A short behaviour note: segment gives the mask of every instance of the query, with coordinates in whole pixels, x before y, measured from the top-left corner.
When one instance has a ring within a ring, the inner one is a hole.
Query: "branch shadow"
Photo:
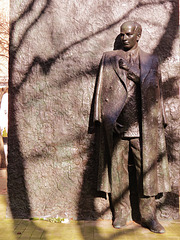
[[[46,75],[50,72],[51,68],[56,62],[59,58],[63,57],[64,54],[72,48],[92,38],[93,37],[98,35],[112,28],[117,25],[121,21],[134,11],[134,9],[138,9],[145,6],[160,4],[163,4],[167,1],[163,0],[156,3],[144,3],[138,2],[135,7],[132,8],[120,18],[119,19],[95,32],[88,35],[81,39],[71,43],[71,44],[66,47],[53,56],[48,58],[49,59],[45,60],[38,56],[35,56],[32,61],[29,65],[28,69],[24,75],[24,76],[20,84],[15,86],[16,90],[20,89],[22,86],[27,80],[34,66],[39,65],[41,68],[43,73]],[[17,47],[12,44],[12,40],[10,41],[10,45],[11,57],[12,61],[10,62],[14,62],[16,55],[18,51],[22,45],[24,40],[27,35],[28,31],[33,27],[45,12],[45,11],[50,4],[52,0],[46,0],[46,4],[40,13],[31,24],[25,31]],[[23,18],[25,15],[31,11],[33,4],[37,1],[33,0],[25,10],[25,12],[21,14],[19,18],[16,20],[12,22],[10,29],[10,39],[12,39],[13,39],[13,34],[15,30],[15,27],[19,20]],[[11,69],[14,65],[10,63]]]
[[[21,152],[21,148],[18,131],[18,125],[16,113],[16,99],[23,84],[27,82],[33,68],[38,64],[41,68],[42,72],[46,75],[50,73],[52,66],[56,63],[57,59],[63,56],[68,51],[75,46],[117,25],[121,20],[129,15],[134,9],[130,9],[125,15],[117,20],[117,21],[110,24],[92,34],[86,36],[78,41],[73,42],[69,45],[53,56],[45,60],[38,56],[35,56],[26,71],[22,80],[19,84],[15,85],[13,81],[13,72],[17,54],[30,30],[40,19],[53,0],[47,0],[46,3],[38,15],[25,30],[17,46],[13,45],[13,36],[15,29],[17,23],[32,11],[34,4],[38,1],[32,0],[22,14],[11,24],[10,37],[10,55],[9,70],[10,68],[9,77],[9,140],[8,165],[8,184],[9,204],[13,218],[31,218],[31,208],[25,176],[25,160]],[[89,151],[92,153],[87,164],[87,169],[84,173],[83,185],[78,205],[78,211],[77,215],[80,220],[84,215],[85,217],[96,220],[106,212],[100,213],[96,212],[94,201],[97,196],[105,197],[104,193],[96,193],[96,171],[93,170],[98,168],[94,159],[94,152],[92,152],[93,144],[94,140],[89,147]],[[92,215],[88,216],[81,212],[86,204],[92,209]],[[88,74],[95,74],[97,67],[93,65],[91,70],[85,71]],[[138,3],[135,9],[150,5],[153,3]],[[13,192],[13,185],[19,186],[18,192]],[[67,79],[62,83],[60,83],[59,87],[72,79]],[[165,43],[167,38],[162,38],[161,42]],[[157,3],[165,4],[166,0]],[[172,46],[170,46],[167,51],[170,51]],[[170,27],[171,26],[173,17],[172,15]],[[82,71],[77,74],[81,75],[83,71]],[[87,190],[87,185],[89,185],[89,189]],[[83,239],[87,239],[85,235]],[[167,28],[165,32],[169,31]],[[90,167],[94,166],[93,169]]]
[[[24,11],[17,20],[13,21],[10,26],[10,40],[9,44],[10,48],[9,69],[9,107],[8,105],[9,113],[9,117],[8,148],[8,165],[7,169],[8,177],[8,181],[7,185],[8,189],[8,198],[10,211],[13,219],[31,219],[31,209],[29,197],[25,177],[25,160],[21,152],[21,148],[20,144],[18,131],[17,127],[18,125],[16,117],[16,98],[19,92],[19,88],[14,88],[13,80],[13,76],[14,66],[16,60],[16,56],[28,32],[41,17],[50,4],[51,0],[47,0],[45,5],[39,14],[29,26],[23,34],[19,42],[18,46],[14,46],[13,41],[13,37],[15,29],[16,24],[22,19],[29,13],[33,10],[33,5],[38,1],[32,0]],[[33,222],[30,223],[34,226],[34,230],[42,230],[41,228],[36,226],[37,225]],[[33,64],[30,67],[30,71],[25,74],[27,78],[29,73],[32,70]],[[44,229],[43,238],[46,239],[46,232]],[[14,186],[16,186],[16,191],[13,191]],[[17,240],[19,237],[17,234]],[[15,227],[15,221],[14,224]]]

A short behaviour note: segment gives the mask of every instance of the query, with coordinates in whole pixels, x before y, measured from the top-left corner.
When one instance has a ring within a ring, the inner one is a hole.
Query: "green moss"
[[[47,221],[53,223],[61,223],[66,220],[63,218],[58,218],[60,217],[56,218],[41,218],[33,217],[35,218],[31,218],[29,219],[35,221],[36,220],[40,220]]]

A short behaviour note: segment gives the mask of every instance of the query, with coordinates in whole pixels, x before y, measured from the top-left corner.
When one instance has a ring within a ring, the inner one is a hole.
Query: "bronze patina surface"
[[[113,227],[119,228],[125,225],[130,210],[129,189],[128,160],[129,150],[131,150],[136,171],[137,182],[139,201],[139,206],[141,217],[141,224],[154,232],[161,233],[165,231],[156,218],[156,211],[155,196],[160,193],[170,191],[170,186],[168,164],[165,141],[164,128],[167,125],[166,120],[161,91],[161,74],[159,68],[158,57],[142,51],[138,45],[142,30],[141,26],[135,22],[129,21],[122,24],[120,30],[121,49],[104,53],[101,61],[95,89],[95,95],[93,119],[91,130],[99,132],[98,149],[99,166],[98,173],[99,181],[98,190],[111,193],[112,203],[114,211],[114,216]]]

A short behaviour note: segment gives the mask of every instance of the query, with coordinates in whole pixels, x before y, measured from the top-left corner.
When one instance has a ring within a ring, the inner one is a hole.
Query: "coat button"
[[[113,88],[111,85],[109,89],[112,90]]]
[[[104,100],[107,102],[109,102],[109,99],[107,98]]]

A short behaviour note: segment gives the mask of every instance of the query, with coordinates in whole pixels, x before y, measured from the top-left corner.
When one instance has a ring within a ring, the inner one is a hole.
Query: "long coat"
[[[141,116],[142,162],[143,160],[143,187],[144,195],[149,196],[154,196],[161,192],[166,192],[170,191],[170,184],[168,164],[164,131],[164,126],[166,123],[161,93],[161,78],[158,64],[158,60],[156,56],[146,53],[139,49],[140,67],[140,72]],[[123,50],[117,50],[104,53],[101,61],[94,94],[93,113],[92,125],[90,122],[90,128],[91,130],[98,125],[98,149],[97,151],[99,163],[98,176],[98,190],[106,192],[110,192],[110,170],[111,158],[113,151],[113,129],[117,119],[121,112],[125,104],[127,98],[126,75],[125,70],[118,68],[119,59],[123,57],[125,53]]]

